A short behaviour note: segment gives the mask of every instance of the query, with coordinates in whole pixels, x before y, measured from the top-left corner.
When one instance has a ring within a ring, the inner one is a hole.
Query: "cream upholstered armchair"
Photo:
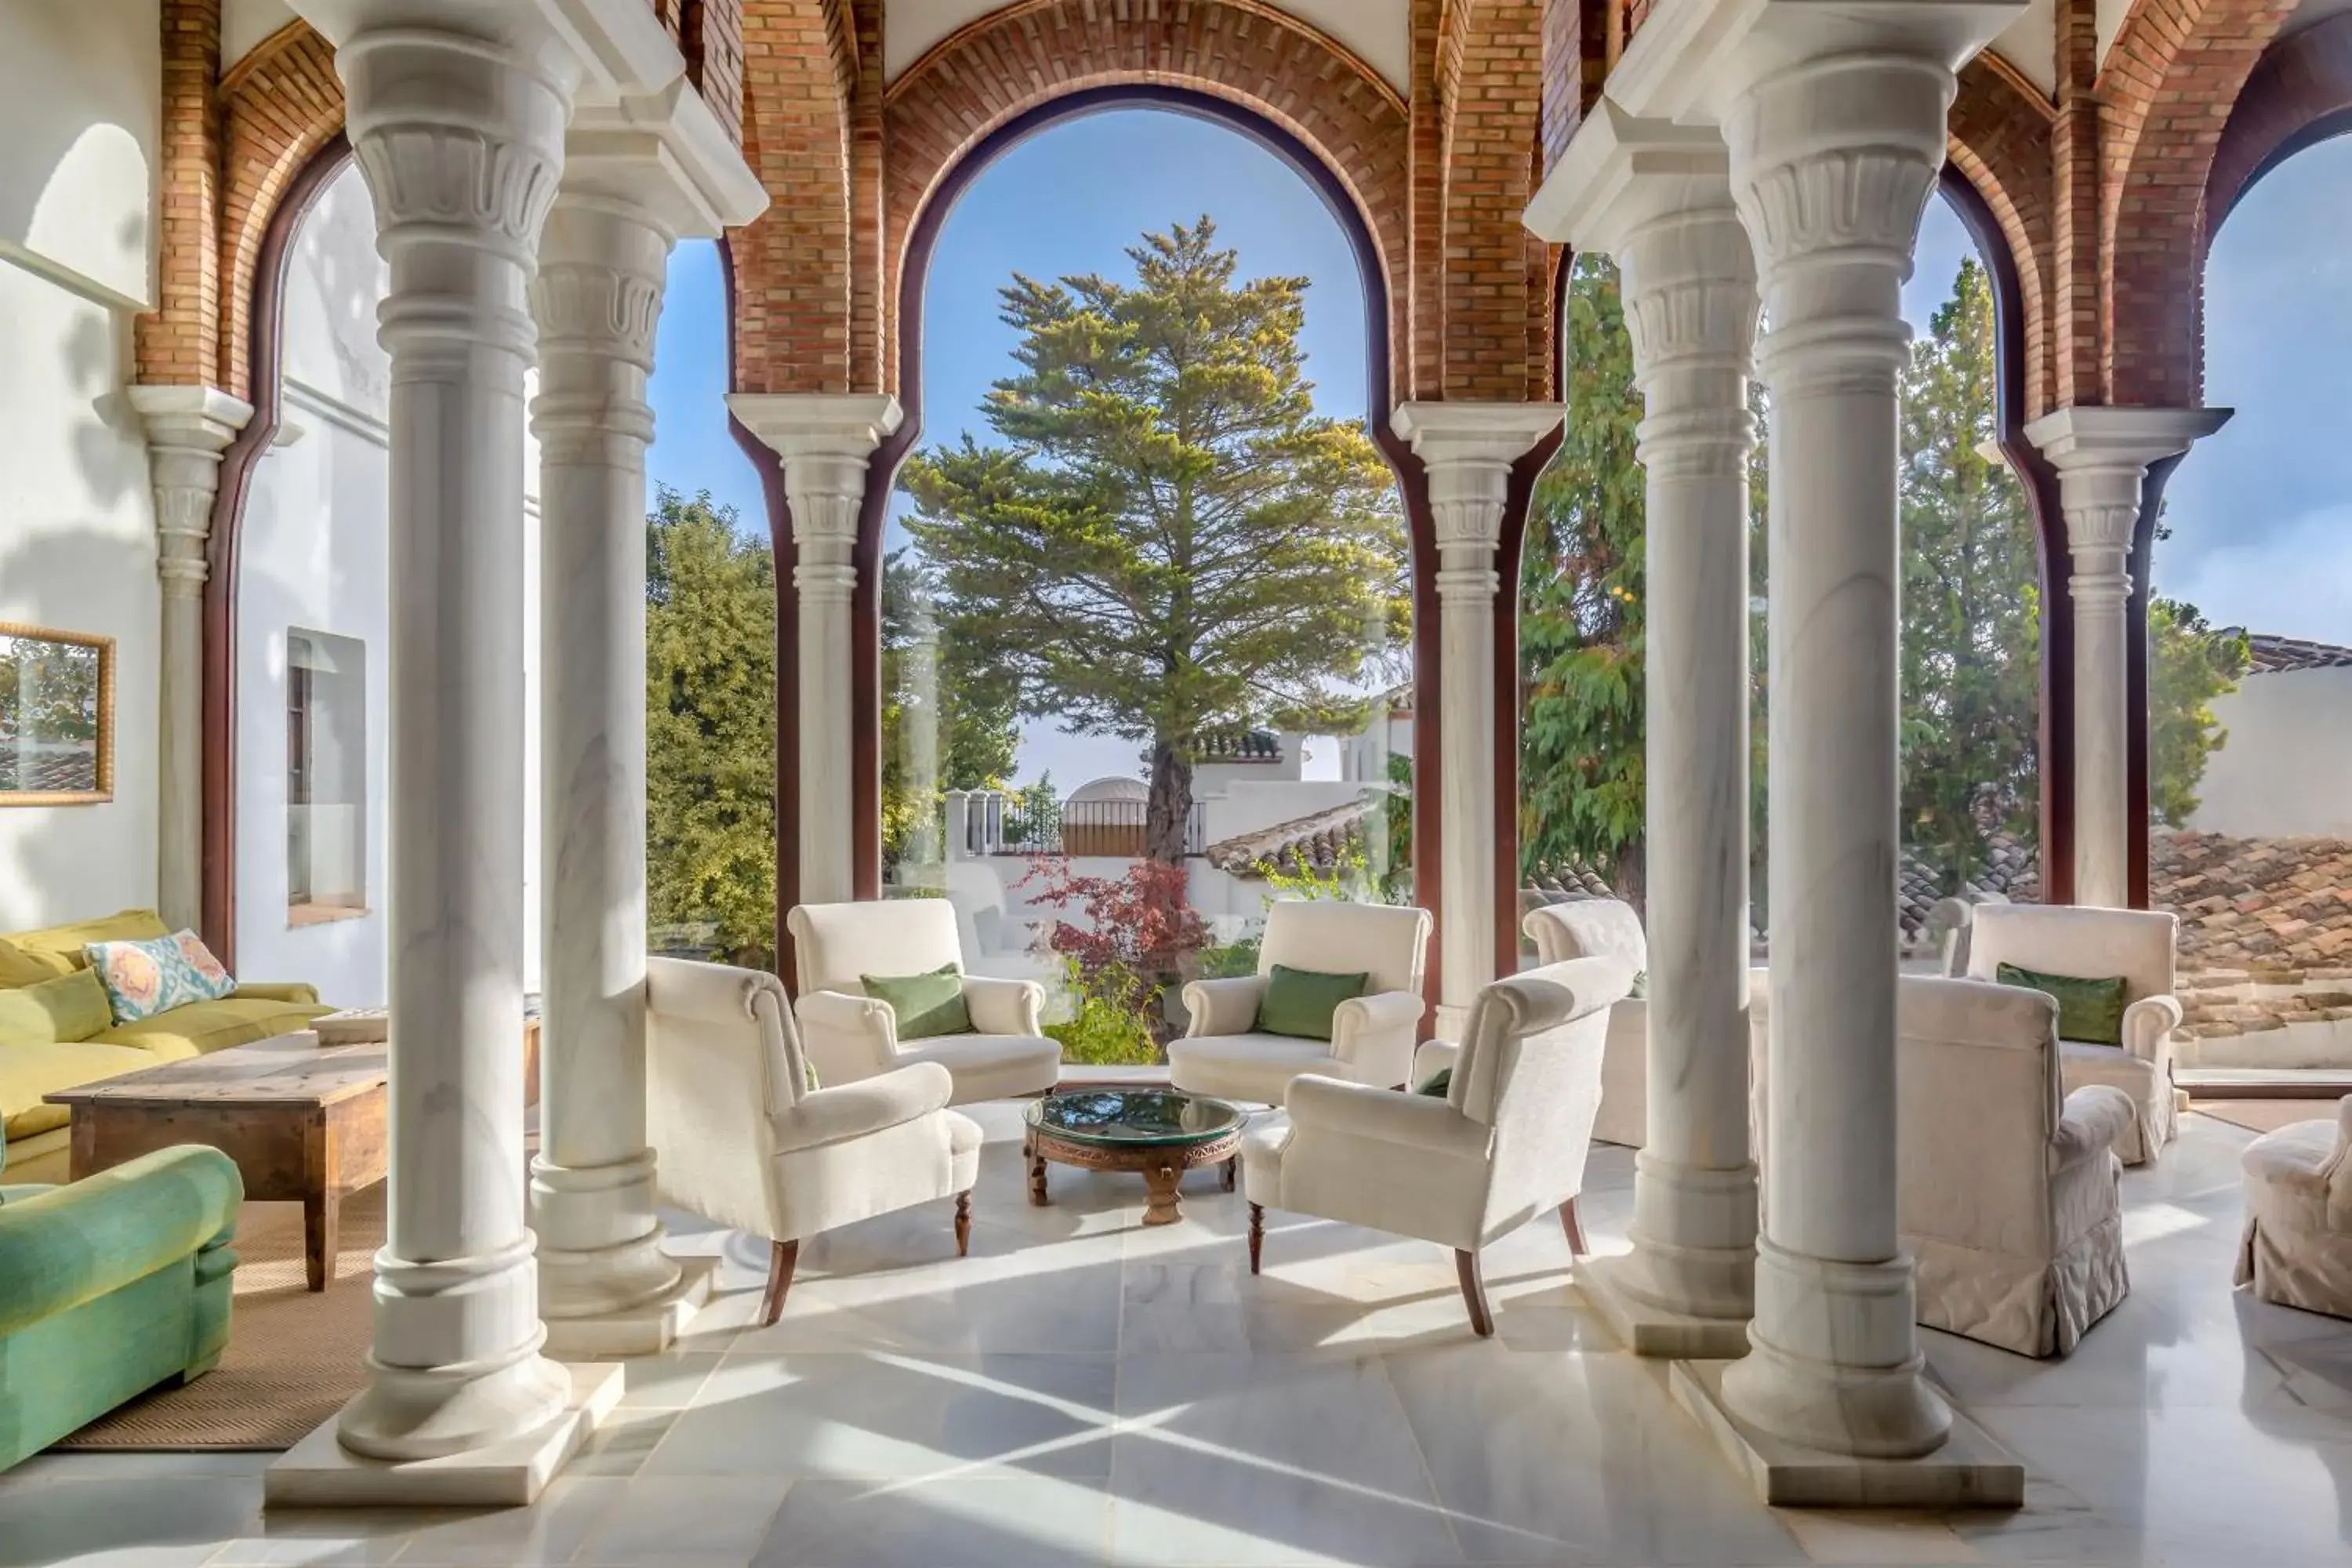
[[[2241,1157],[2247,1217],[2235,1279],[2267,1300],[2311,1311],[2352,1319],[2352,1096],[2338,1101],[2334,1119],[2294,1122],[2254,1139]]]
[[[1585,1250],[1576,1212],[1600,1090],[1609,1007],[1626,994],[1634,971],[1620,958],[1587,958],[1545,966],[1491,984],[1478,994],[1443,1098],[1304,1075],[1289,1084],[1284,1112],[1260,1122],[1246,1134],[1242,1152],[1253,1274],[1260,1268],[1264,1209],[1277,1208],[1417,1237],[1455,1249],[1459,1280],[1475,1333],[1494,1331],[1477,1260],[1479,1248],[1542,1214],[1557,1212],[1575,1253]]]
[[[786,917],[794,947],[799,992],[794,1010],[809,1058],[824,1087],[851,1082],[913,1062],[935,1062],[950,1073],[954,1105],[1037,1094],[1054,1089],[1059,1072],[1060,1047],[1042,1033],[1043,988],[1034,982],[963,974],[961,986],[973,1030],[901,1042],[891,1005],[866,994],[862,975],[905,976],[962,964],[953,907],[944,899],[912,899],[868,902],[797,906]]]
[[[1411,1071],[1417,1027],[1424,1009],[1421,991],[1431,916],[1420,909],[1317,900],[1284,900],[1269,908],[1255,975],[1196,981],[1184,985],[1182,996],[1191,1016],[1188,1035],[1168,1045],[1171,1083],[1181,1091],[1278,1105],[1291,1079],[1309,1072],[1388,1089],[1404,1084]],[[1262,1032],[1255,1026],[1269,974],[1275,965],[1328,973],[1368,973],[1365,994],[1339,1004],[1328,1041]]]
[[[959,1255],[969,1244],[969,1204],[983,1134],[977,1123],[947,1109],[952,1086],[947,1070],[934,1063],[913,1063],[835,1087],[811,1089],[782,984],[771,973],[655,956],[647,968],[647,1125],[663,1202],[771,1241],[770,1268],[760,1323],[772,1323],[782,1312],[802,1241],[826,1230],[924,1203],[955,1198],[954,1228]]]
[[[1898,981],[1898,1225],[1915,1263],[1918,1321],[2035,1358],[2069,1352],[2088,1328],[2121,1302],[2127,1289],[2116,1142],[2130,1134],[2137,1110],[2123,1089],[2102,1083],[2063,1091],[2056,1003],[2041,992],[1946,978],[1905,976]]]
[[[2171,1036],[2182,1015],[2173,994],[2177,919],[2168,912],[2063,906],[1984,904],[1974,910],[1968,939],[1967,975],[1991,982],[2003,963],[2048,974],[2092,979],[2124,978],[2126,1000],[2119,1047],[2062,1039],[2060,1050],[2063,1083],[2069,1090],[2093,1084],[2111,1084],[2129,1095],[2137,1110],[2134,1123],[2116,1149],[2128,1166],[2147,1163],[2175,1136],[2177,1119]]]
[[[1629,963],[1637,973],[1645,975],[1648,963],[1646,939],[1638,915],[1630,905],[1613,899],[1583,899],[1538,907],[1527,914],[1522,928],[1534,942],[1539,964],[1549,964],[1583,957],[1615,957]],[[1647,1001],[1640,994],[1628,994],[1612,1007],[1602,1068],[1601,1102],[1593,1134],[1601,1141],[1639,1149],[1645,1142]]]

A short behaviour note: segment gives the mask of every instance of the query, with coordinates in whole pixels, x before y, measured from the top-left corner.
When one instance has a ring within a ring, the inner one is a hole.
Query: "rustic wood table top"
[[[47,1094],[46,1101],[71,1106],[153,1104],[218,1106],[222,1108],[267,1106],[326,1107],[383,1089],[389,1081],[385,1045],[378,1043],[321,1047],[308,1032],[277,1037]]]

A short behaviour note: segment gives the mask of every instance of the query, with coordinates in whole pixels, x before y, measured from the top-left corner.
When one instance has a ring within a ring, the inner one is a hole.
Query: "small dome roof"
[[[1097,779],[1079,787],[1067,797],[1067,804],[1117,801],[1143,802],[1149,799],[1148,786],[1142,780],[1124,776],[1109,776]]]

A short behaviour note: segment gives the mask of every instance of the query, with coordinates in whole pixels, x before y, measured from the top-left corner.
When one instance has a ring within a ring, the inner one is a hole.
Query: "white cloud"
[[[2158,544],[2151,570],[2157,593],[2195,604],[2214,626],[2241,625],[2253,631],[2341,644],[2352,642],[2352,503],[2305,512],[2271,529],[2261,539],[2216,543],[2193,552],[2181,549],[2187,541],[2179,537]]]

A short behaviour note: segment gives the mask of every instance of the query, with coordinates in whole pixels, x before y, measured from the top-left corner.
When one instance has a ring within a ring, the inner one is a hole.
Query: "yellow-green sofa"
[[[244,984],[226,998],[177,1006],[135,1023],[114,1026],[101,1005],[93,1014],[77,983],[71,1005],[49,1007],[44,1017],[27,1022],[34,1011],[21,1005],[33,995],[51,996],[60,989],[48,984],[87,970],[84,945],[95,942],[154,939],[171,932],[153,910],[133,910],[102,919],[27,931],[0,934],[0,992],[25,992],[19,998],[0,997],[0,1131],[5,1131],[10,1180],[61,1182],[67,1179],[68,1110],[44,1102],[45,1094],[299,1029],[329,1010],[308,984]]]

